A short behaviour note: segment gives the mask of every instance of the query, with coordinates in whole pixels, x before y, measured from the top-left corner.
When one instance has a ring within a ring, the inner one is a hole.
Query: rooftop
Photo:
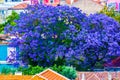
[[[50,69],[48,69],[44,71],[39,74],[38,75],[43,77],[47,79],[48,80],[69,80],[69,79],[65,77],[60,74],[59,74],[56,72]]]
[[[26,3],[22,3],[17,5],[16,4],[13,8],[12,6],[12,9],[22,9],[27,8],[28,4]]]

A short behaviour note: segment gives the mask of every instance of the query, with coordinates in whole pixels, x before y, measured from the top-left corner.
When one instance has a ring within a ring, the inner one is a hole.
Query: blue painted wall
[[[0,45],[0,61],[6,61],[7,55],[7,51],[8,45]]]
[[[6,59],[8,55],[8,53],[7,49],[9,46],[8,45],[4,45],[0,44],[0,61],[6,61]],[[2,69],[7,68],[12,69],[16,69],[16,67],[12,64],[4,64],[0,63],[0,71],[1,73]]]

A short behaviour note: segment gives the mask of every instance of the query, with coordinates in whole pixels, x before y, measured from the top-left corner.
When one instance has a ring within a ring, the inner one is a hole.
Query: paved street
[[[83,12],[84,12],[88,14],[93,13],[99,12],[103,7],[104,6],[100,6],[102,5],[95,3],[97,2],[93,2],[92,0],[79,0],[71,5],[68,6],[72,6],[80,8]],[[65,5],[64,1],[62,1],[61,4]]]

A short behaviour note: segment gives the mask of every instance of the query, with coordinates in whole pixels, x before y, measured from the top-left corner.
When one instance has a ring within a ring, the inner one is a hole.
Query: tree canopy
[[[110,60],[112,55],[113,56],[119,56],[120,54],[120,24],[113,19],[105,15],[101,14],[95,14],[88,16],[85,15],[87,14],[82,13],[80,9],[79,8],[64,6],[57,6],[57,7],[42,5],[38,5],[34,6],[29,6],[26,12],[21,13],[19,19],[15,21],[16,25],[9,25],[5,27],[6,34],[7,33],[11,33],[11,34],[16,36],[17,37],[13,39],[11,43],[11,46],[18,46],[20,50],[20,53],[19,58],[22,62],[22,63],[31,65],[36,66],[36,65],[43,66],[50,66],[54,64],[61,65],[72,65],[76,67],[77,69],[82,68],[93,68],[99,66],[97,65],[102,63],[102,64],[108,60]]]
[[[0,25],[0,32],[1,34],[4,30],[4,27],[9,24],[9,25],[13,26],[17,24],[14,22],[14,20],[19,19],[19,14],[18,14],[14,11],[12,11],[11,15],[10,15],[6,18],[6,22],[1,24]]]

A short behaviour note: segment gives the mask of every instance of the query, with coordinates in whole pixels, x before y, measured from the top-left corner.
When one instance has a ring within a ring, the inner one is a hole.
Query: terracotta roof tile
[[[108,79],[108,72],[96,72],[95,74],[101,79],[102,78],[106,80]]]
[[[49,80],[70,80],[61,75],[49,69],[48,69],[44,71],[39,74],[39,76],[42,76]]]
[[[34,76],[29,80],[47,80],[43,77],[38,75],[36,75]]]
[[[25,75],[27,76],[19,75],[0,75],[0,80],[30,80],[32,77],[33,76],[29,76]]]
[[[110,74],[111,78],[117,78],[119,80],[120,78],[120,72],[109,72],[105,71],[105,72],[78,72],[78,78],[75,80],[82,80],[82,74],[84,73],[85,77],[85,80],[96,80],[96,78],[99,78],[100,80],[104,79],[102,80],[110,80],[108,79],[109,75],[107,74]]]
[[[12,8],[15,9],[22,9],[27,8],[28,4],[24,3],[23,3],[16,5]]]
[[[87,79],[88,80],[100,80],[100,78],[94,74]]]

